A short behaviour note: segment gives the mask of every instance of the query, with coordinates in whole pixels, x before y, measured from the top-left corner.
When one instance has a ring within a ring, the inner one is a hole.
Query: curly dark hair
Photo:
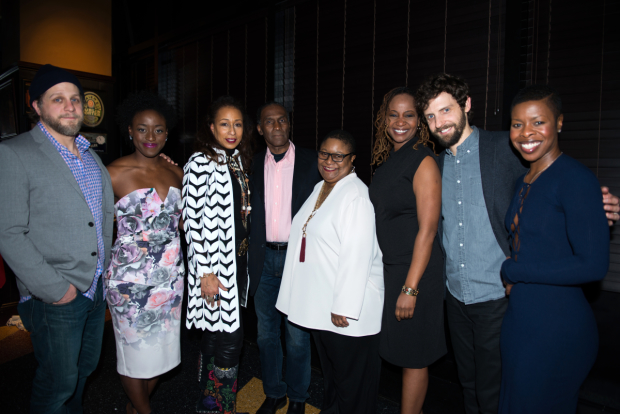
[[[220,164],[225,164],[224,160],[220,159],[215,149],[223,149],[212,132],[210,127],[215,121],[219,110],[226,107],[231,107],[236,109],[242,114],[243,124],[243,136],[237,148],[239,151],[244,172],[248,175],[251,171],[252,157],[254,148],[253,125],[244,108],[240,101],[229,95],[225,95],[218,98],[212,102],[207,111],[207,115],[196,138],[195,145],[195,150],[202,153],[208,158]]]
[[[416,104],[418,108],[418,112],[422,114],[422,118],[426,120],[424,116],[424,111],[429,107],[429,101],[435,98],[443,92],[450,94],[457,102],[461,109],[464,109],[469,95],[469,86],[463,79],[457,76],[441,73],[427,78],[419,87],[416,93]],[[473,117],[473,111],[471,110],[467,113],[468,121],[471,122]]]
[[[546,99],[549,107],[553,113],[556,121],[562,113],[562,101],[560,96],[556,89],[548,85],[534,84],[521,89],[514,98],[511,105],[511,113],[515,106],[521,103],[531,101],[538,101]]]
[[[378,166],[387,161],[390,152],[394,146],[392,138],[388,132],[388,126],[387,117],[390,104],[394,97],[401,95],[408,95],[412,97],[414,101],[414,106],[417,101],[414,92],[410,89],[406,87],[396,87],[391,90],[385,95],[382,103],[377,113],[375,124],[376,132],[371,164]],[[419,143],[426,147],[431,142],[435,153],[435,145],[433,141],[430,141],[430,136],[426,123],[420,121],[420,129],[417,134],[418,140],[413,148],[417,151]],[[416,111],[420,119],[422,116],[416,104]]]
[[[151,91],[140,91],[130,94],[121,104],[117,110],[116,120],[124,137],[128,140],[129,136],[128,127],[132,126],[134,117],[138,113],[148,110],[153,110],[160,114],[165,119],[167,131],[171,131],[177,123],[177,118],[175,110],[171,105],[167,103],[166,99],[158,95]]]

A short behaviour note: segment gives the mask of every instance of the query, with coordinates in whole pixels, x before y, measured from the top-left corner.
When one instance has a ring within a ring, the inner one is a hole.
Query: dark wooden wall
[[[370,162],[374,136],[373,120],[386,92],[394,87],[404,85],[414,88],[427,76],[441,71],[461,76],[470,84],[475,126],[491,130],[508,130],[510,101],[518,89],[532,83],[550,83],[558,89],[564,100],[565,125],[559,140],[563,151],[585,163],[615,194],[620,194],[620,145],[617,139],[620,131],[620,39],[614,26],[620,13],[620,0],[591,0],[587,5],[548,0],[443,0],[431,1],[409,0],[291,0],[228,18],[224,16],[205,25],[191,24],[130,47],[115,59],[115,76],[119,81],[117,96],[121,99],[133,90],[152,89],[167,97],[179,112],[180,122],[173,134],[180,141],[164,150],[181,163],[192,153],[192,142],[209,101],[227,92],[243,100],[252,119],[258,106],[267,100],[287,98],[286,104],[291,112],[292,138],[296,144],[313,149],[327,131],[343,127],[352,133],[358,140],[357,173],[367,184],[372,178]],[[612,239],[611,267],[604,288],[620,292],[620,236]]]
[[[274,72],[283,71],[281,61],[274,57],[274,39],[278,18],[288,18],[293,27],[285,41],[287,49],[286,61],[292,55],[293,68],[286,68],[287,91],[292,94],[291,117],[294,143],[315,149],[318,140],[332,129],[344,128],[354,134],[358,141],[357,172],[368,183],[372,177],[370,163],[374,134],[373,121],[385,93],[395,86],[405,85],[414,88],[428,75],[445,71],[467,78],[471,88],[476,124],[487,129],[501,129],[502,100],[504,0],[473,0],[465,4],[452,0],[448,2],[424,2],[412,0],[341,0],[337,1],[313,0],[286,3],[278,8],[264,9],[242,20],[192,30],[154,45],[147,46],[127,55],[121,65],[126,74],[121,97],[134,90],[152,89],[167,97],[179,112],[181,121],[174,134],[182,140],[181,160],[191,155],[191,140],[200,126],[201,116],[211,100],[223,94],[232,94],[245,102],[250,117],[265,100],[281,100],[282,96],[274,96]]]

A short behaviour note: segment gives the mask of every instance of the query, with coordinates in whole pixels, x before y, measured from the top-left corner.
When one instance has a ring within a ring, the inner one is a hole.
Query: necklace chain
[[[229,155],[228,162],[229,168],[235,178],[238,182],[240,186],[241,190],[241,215],[243,226],[247,231],[248,225],[248,216],[251,212],[250,197],[250,192],[248,182],[249,181],[245,173],[240,167],[235,158]]]
[[[531,184],[535,181],[537,177],[545,171],[563,154],[563,152],[559,152],[561,153],[546,166],[540,171],[535,174],[530,180],[529,184]],[[528,171],[528,175],[531,171],[531,167]]]
[[[325,182],[324,182],[321,188],[321,190],[317,199],[313,210],[302,228],[303,237],[307,236],[306,235],[306,229],[309,222],[314,216],[324,201],[325,200],[321,201],[321,199],[325,189]],[[325,196],[329,195],[329,193]]]
[[[323,195],[325,190],[325,186],[326,182],[324,180],[321,190],[317,199],[313,210],[302,228],[302,232],[304,239],[306,236],[306,229],[309,222],[314,216],[325,200],[329,195],[333,189],[333,185],[329,190],[325,196],[326,197],[322,200]],[[347,175],[351,174],[356,170],[354,166]]]

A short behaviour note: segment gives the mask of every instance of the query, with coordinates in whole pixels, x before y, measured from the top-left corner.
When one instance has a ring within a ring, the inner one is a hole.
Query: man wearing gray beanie
[[[83,89],[78,79],[66,70],[46,64],[36,74],[30,86],[30,103],[40,120],[32,130],[0,144],[0,253],[16,275],[20,296],[18,310],[24,325],[30,333],[38,366],[33,384],[30,413],[82,413],[82,396],[86,379],[96,369],[101,349],[105,315],[105,303],[102,280],[112,241],[113,193],[109,174],[99,158],[89,146],[89,142],[79,134],[83,119]]]

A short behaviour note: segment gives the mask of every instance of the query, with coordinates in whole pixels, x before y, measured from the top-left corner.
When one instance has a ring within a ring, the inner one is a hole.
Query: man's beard
[[[467,115],[465,111],[461,110],[461,117],[458,123],[458,125],[453,123],[451,124],[444,124],[441,129],[435,129],[432,133],[442,146],[449,148],[457,144],[461,138],[466,125],[466,119]],[[453,133],[449,136],[440,136],[439,131],[450,127],[454,127]]]
[[[48,126],[53,130],[62,135],[75,137],[78,133],[81,128],[83,120],[83,115],[79,117],[77,124],[62,124],[60,118],[54,118],[46,114],[44,110],[41,110],[41,114],[40,117],[44,124]],[[77,114],[73,114],[74,116],[78,116]]]

